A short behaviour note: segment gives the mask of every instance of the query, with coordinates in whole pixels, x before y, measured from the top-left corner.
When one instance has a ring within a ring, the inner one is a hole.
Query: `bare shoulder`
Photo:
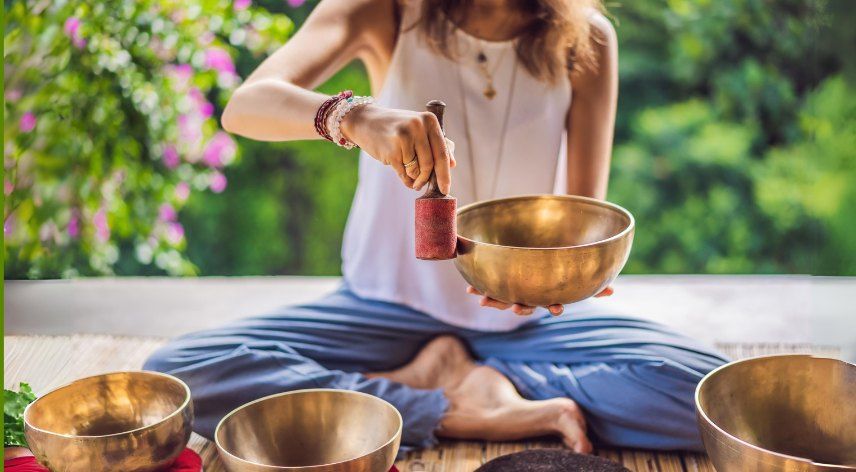
[[[617,76],[618,44],[617,33],[611,22],[600,11],[594,11],[589,15],[590,33],[594,55],[593,54],[593,63],[588,66],[573,71],[571,75],[572,84],[579,91],[588,90],[592,96],[602,92],[607,91],[612,88]]]
[[[600,45],[602,47],[617,47],[617,34],[613,25],[605,15],[598,11],[595,11],[589,17],[589,22],[591,29],[591,35],[596,44]]]
[[[342,25],[353,27],[369,27],[387,22],[394,23],[399,0],[322,0],[315,8],[306,22],[322,20],[334,21]]]
[[[322,0],[315,8],[305,23],[304,28],[312,28],[321,27],[328,31],[337,30],[342,32],[343,36],[364,46],[376,47],[391,41],[394,42],[394,37],[398,27],[399,0]]]

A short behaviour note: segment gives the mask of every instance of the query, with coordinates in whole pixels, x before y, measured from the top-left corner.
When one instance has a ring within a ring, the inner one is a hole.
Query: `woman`
[[[359,390],[387,399],[401,411],[405,424],[402,443],[409,447],[427,447],[439,436],[501,440],[555,434],[577,452],[590,452],[593,439],[609,445],[669,449],[700,449],[691,396],[697,381],[724,359],[701,345],[650,322],[606,313],[596,300],[574,304],[564,317],[550,317],[544,309],[499,303],[468,288],[450,262],[418,261],[413,255],[413,201],[434,170],[440,189],[448,193],[455,175],[454,195],[463,203],[505,196],[559,191],[603,199],[606,194],[617,94],[617,50],[615,32],[592,0],[323,0],[293,39],[264,62],[234,94],[221,119],[226,130],[257,140],[277,141],[327,138],[361,147],[358,185],[343,243],[343,288],[320,301],[180,338],[156,353],[146,365],[186,379],[193,391],[199,432],[210,438],[218,420],[237,405],[266,395],[301,388],[326,387]],[[329,97],[311,90],[355,58],[366,65],[377,102]],[[457,144],[455,159],[435,117],[423,109],[431,98],[447,102],[446,135]],[[563,306],[547,307],[558,316]]]

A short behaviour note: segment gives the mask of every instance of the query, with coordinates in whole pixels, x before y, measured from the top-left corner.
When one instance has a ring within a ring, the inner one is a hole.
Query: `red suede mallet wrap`
[[[443,194],[438,187],[435,174],[432,172],[425,194],[415,200],[415,250],[417,259],[430,260],[443,260],[455,258],[457,238],[456,217],[457,200],[453,197]],[[445,104],[437,100],[433,100],[426,105],[427,110],[433,113],[437,117],[442,129]]]
[[[417,199],[415,205],[416,235],[415,239],[416,257],[420,259],[433,260],[455,259],[457,234],[456,227],[456,198],[442,195],[436,197],[421,197]]]

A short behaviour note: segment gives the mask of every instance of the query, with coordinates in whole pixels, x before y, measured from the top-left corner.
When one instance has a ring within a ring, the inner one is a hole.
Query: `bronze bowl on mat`
[[[533,195],[483,201],[468,205],[457,210],[458,248],[455,265],[466,281],[481,292],[499,301],[537,306],[573,303],[596,295],[614,280],[626,262],[631,248],[635,225],[633,216],[626,210],[612,203],[584,197],[563,195]]]
[[[695,396],[698,422],[706,450],[718,472],[745,471],[783,471],[802,472],[856,470],[856,383],[856,366],[843,361],[806,355],[775,355],[732,362],[709,373],[698,385]]]
[[[326,389],[311,389],[288,392],[265,397],[241,406],[224,417],[215,430],[215,440],[220,456],[229,472],[301,471],[308,472],[387,472],[393,464],[399,447],[402,430],[402,419],[395,407],[383,400],[360,392]]]
[[[24,413],[25,435],[29,445],[38,461],[52,470],[67,472],[119,471],[126,472],[150,472],[169,466],[185,448],[190,438],[193,412],[189,388],[184,382],[170,375],[145,371],[111,373],[80,379],[47,393],[28,406]]]

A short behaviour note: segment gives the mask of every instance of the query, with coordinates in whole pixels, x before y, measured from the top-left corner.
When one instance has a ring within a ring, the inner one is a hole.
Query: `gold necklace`
[[[491,185],[489,199],[495,198],[496,192],[496,188],[503,161],[506,138],[507,127],[509,120],[511,105],[513,100],[518,66],[518,62],[515,61],[508,93],[508,101],[506,104],[502,127],[499,134],[500,138],[500,147],[495,171]],[[471,184],[473,191],[474,200],[479,202],[479,195],[476,182],[474,161],[475,157],[473,151],[468,114],[468,110],[461,69],[461,63],[457,60],[457,75],[462,106],[462,113],[464,124],[465,136],[467,140],[468,154],[469,152],[468,160]]]
[[[481,47],[476,56],[476,62],[482,75],[485,77],[486,85],[483,91],[483,94],[487,99],[492,100],[497,94],[494,84],[493,78],[501,63],[506,53],[507,49],[504,49],[494,65],[492,72],[488,66],[488,58],[484,51],[484,40],[479,40]]]

